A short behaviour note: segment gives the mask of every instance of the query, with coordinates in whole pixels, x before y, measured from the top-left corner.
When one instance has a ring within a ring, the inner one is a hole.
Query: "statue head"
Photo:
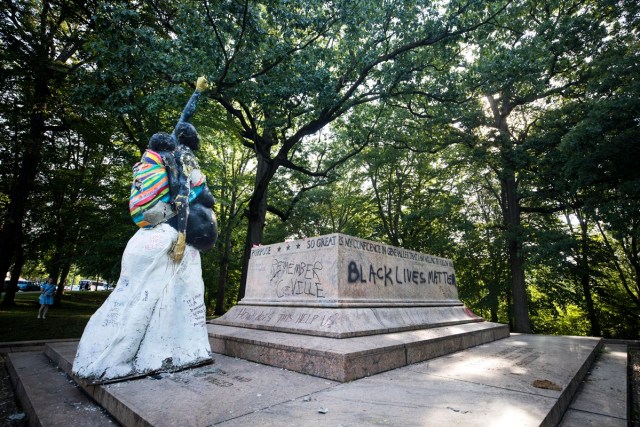
[[[183,144],[187,146],[194,151],[199,149],[199,137],[197,132],[194,126],[187,122],[181,122],[176,128],[175,133],[179,144]]]
[[[176,148],[176,144],[172,137],[168,133],[160,132],[153,135],[152,136],[149,141],[149,149],[157,151],[172,151]]]

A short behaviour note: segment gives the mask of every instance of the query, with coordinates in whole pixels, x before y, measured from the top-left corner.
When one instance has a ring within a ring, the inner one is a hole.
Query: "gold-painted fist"
[[[208,82],[205,76],[202,76],[198,78],[196,84],[196,90],[200,92],[202,92],[204,91],[209,87]]]

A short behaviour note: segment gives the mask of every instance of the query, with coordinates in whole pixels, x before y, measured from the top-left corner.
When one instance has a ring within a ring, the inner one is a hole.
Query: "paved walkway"
[[[546,411],[553,411],[553,403],[562,395],[553,386],[568,387],[568,377],[562,365],[570,365],[575,357],[554,345],[560,340],[571,342],[573,347],[582,341],[564,337],[521,336],[515,335],[510,338],[348,383],[340,383],[219,355],[214,364],[189,371],[105,386],[105,390],[112,395],[120,394],[152,425],[211,425],[240,426],[252,424],[264,426],[298,425],[355,426],[383,425],[406,426],[441,425],[540,425]],[[600,352],[561,422],[560,427],[587,426],[627,426],[627,345],[608,342]],[[21,413],[18,408],[2,405],[0,409],[0,426],[25,426],[25,419],[9,420]],[[181,402],[180,424],[168,422],[165,413],[167,405],[177,401]],[[43,348],[36,343],[12,348],[36,350]],[[538,388],[529,387],[534,379],[549,381]],[[73,352],[74,343],[60,343],[55,345]],[[536,341],[546,349],[544,353],[528,344]],[[73,423],[70,415],[68,425],[83,425],[83,417]],[[6,374],[1,376],[0,383],[7,384]],[[61,425],[41,420],[43,425]]]
[[[577,395],[570,406],[559,427],[584,427],[588,426],[601,427],[627,427],[627,346],[623,344],[605,344],[602,352],[599,356],[591,370],[581,385]]]

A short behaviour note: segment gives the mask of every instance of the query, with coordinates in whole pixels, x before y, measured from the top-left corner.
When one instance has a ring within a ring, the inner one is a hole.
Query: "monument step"
[[[215,364],[178,372],[100,386],[83,386],[87,392],[125,426],[203,426],[221,424],[225,426],[262,425],[266,426],[401,425],[405,426],[450,425],[483,426],[489,425],[552,426],[560,422],[575,393],[601,347],[601,340],[596,338],[513,335],[507,338],[346,383],[342,383],[214,353]],[[55,358],[61,367],[69,369],[75,353],[76,343],[56,343],[47,346],[47,354]]]
[[[505,338],[509,336],[508,326],[489,322],[478,322],[401,332],[338,339],[319,336],[313,336],[212,324],[208,325],[210,340],[214,352],[341,382],[346,382],[437,357],[496,340]]]
[[[589,372],[564,416],[559,427],[583,427],[587,426],[608,427],[627,427],[627,425],[636,425],[628,418],[631,414],[627,408],[631,401],[627,396],[630,389],[627,385],[628,379],[628,344],[614,341],[605,341],[603,348]]]
[[[64,372],[60,370],[40,351],[34,352],[7,353],[7,366],[17,396],[26,414],[30,426],[96,426],[113,426],[117,423],[98,405],[89,398]]]

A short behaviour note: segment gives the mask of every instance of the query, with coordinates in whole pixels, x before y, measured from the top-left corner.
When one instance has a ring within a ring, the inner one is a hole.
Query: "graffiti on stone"
[[[278,298],[294,296],[302,296],[320,298],[325,298],[324,291],[321,280],[319,275],[323,268],[322,263],[314,260],[306,261],[291,261],[274,259],[272,264],[270,278],[270,283],[276,290],[276,294]]]

